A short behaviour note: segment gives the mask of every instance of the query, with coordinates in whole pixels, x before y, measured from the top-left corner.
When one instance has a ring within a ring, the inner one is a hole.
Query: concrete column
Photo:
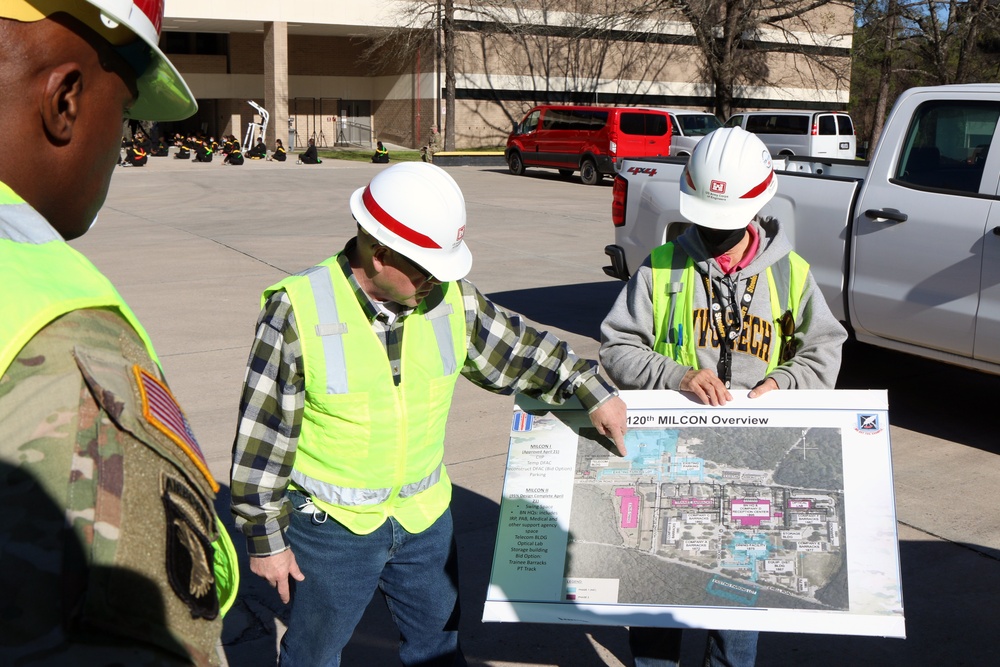
[[[287,22],[266,22],[264,28],[264,107],[270,114],[265,140],[269,150],[273,150],[276,138],[280,138],[285,145],[286,151],[293,149],[288,144],[289,93],[288,88],[288,55]]]

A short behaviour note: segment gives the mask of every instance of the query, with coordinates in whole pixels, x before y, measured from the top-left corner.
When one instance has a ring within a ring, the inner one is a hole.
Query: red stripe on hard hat
[[[161,34],[162,19],[164,11],[164,0],[133,0],[133,4],[140,9],[143,13],[150,21],[154,27],[157,35]]]
[[[363,202],[369,214],[385,228],[413,244],[423,248],[441,249],[438,244],[430,238],[408,227],[393,217],[378,205],[371,193],[369,184],[365,189],[362,196]]]
[[[756,197],[766,190],[775,176],[772,170],[765,179],[758,185],[739,198],[744,199],[751,199]]]

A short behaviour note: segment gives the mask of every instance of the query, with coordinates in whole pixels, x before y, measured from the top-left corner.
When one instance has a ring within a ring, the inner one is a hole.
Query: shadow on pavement
[[[993,453],[1000,453],[1000,438],[995,437],[995,414],[992,409],[984,409],[997,394],[1000,384],[998,377],[873,346],[851,341],[844,346],[842,367],[837,385],[837,389],[887,389],[889,394],[890,419],[893,424],[907,429]]]
[[[757,667],[785,667],[791,665],[808,665],[812,667],[840,667],[850,665],[878,665],[882,667],[907,667],[929,665],[975,665],[1000,664],[1000,638],[995,630],[998,621],[995,602],[1000,592],[1000,581],[995,575],[996,561],[977,552],[948,542],[904,540],[900,544],[901,567],[907,640],[846,636],[766,633],[761,634]]]
[[[627,657],[627,639],[624,629],[616,627],[507,623],[485,623],[481,621],[492,564],[499,509],[497,503],[464,487],[454,486],[452,508],[459,551],[460,591],[462,608],[461,641],[470,667],[481,667],[495,664],[554,665],[560,667],[597,667],[610,664],[598,654],[598,647],[624,661]],[[241,582],[239,598],[225,620],[223,644],[228,663],[233,667],[272,667],[276,662],[278,633],[287,618],[287,610],[273,589],[249,571],[243,537],[235,533],[229,507],[229,487],[222,487],[216,502],[216,508],[232,535],[240,556]],[[343,666],[398,666],[398,634],[381,595],[375,594],[342,657]]]

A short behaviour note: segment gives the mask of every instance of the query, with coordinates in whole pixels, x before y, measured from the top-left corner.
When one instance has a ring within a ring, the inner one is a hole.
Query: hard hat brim
[[[428,271],[439,282],[451,282],[464,278],[471,269],[473,260],[471,252],[463,239],[450,249],[436,248],[422,248],[385,229],[368,211],[363,202],[365,187],[355,190],[350,199],[350,206],[353,216],[361,227],[374,238],[384,245],[396,251]]]
[[[186,119],[197,112],[198,105],[192,92],[179,72],[156,45],[143,40],[150,49],[152,57],[149,67],[137,79],[138,98],[127,114],[129,118],[137,120],[164,121],[173,121]]]
[[[691,222],[702,227],[721,230],[732,230],[745,228],[764,205],[761,201],[756,200],[734,204],[730,203],[723,207],[686,193],[682,190],[680,194],[679,209],[681,215]]]

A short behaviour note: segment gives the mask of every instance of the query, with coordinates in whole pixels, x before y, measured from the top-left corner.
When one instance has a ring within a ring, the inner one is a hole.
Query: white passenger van
[[[853,122],[849,115],[843,112],[799,110],[766,110],[737,113],[727,120],[724,127],[740,127],[759,136],[774,157],[809,156],[854,160],[856,156],[856,140]]]

